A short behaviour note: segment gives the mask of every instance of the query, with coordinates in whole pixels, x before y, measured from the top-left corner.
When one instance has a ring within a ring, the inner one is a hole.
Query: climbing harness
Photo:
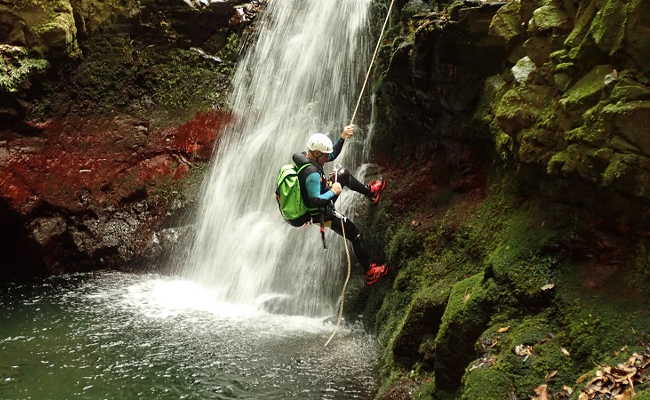
[[[324,345],[325,347],[329,344],[336,334],[340,326],[342,319],[344,307],[344,300],[351,273],[351,259],[345,231],[345,225],[346,217],[341,216],[342,239],[343,239],[348,265],[347,274],[342,290],[341,294],[337,303],[338,307],[337,322],[334,330]],[[391,0],[391,2],[377,42],[369,67],[366,74],[362,88],[360,93],[353,113],[349,125],[353,125],[363,96],[373,67],[379,51],[382,39],[384,34],[395,2],[395,0]],[[337,182],[338,177],[336,170],[335,175],[335,182]]]

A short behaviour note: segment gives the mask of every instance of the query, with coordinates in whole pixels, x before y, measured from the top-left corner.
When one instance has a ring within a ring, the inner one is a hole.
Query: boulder
[[[530,76],[537,68],[536,63],[529,57],[527,56],[520,59],[511,69],[513,75],[515,79],[518,83],[524,83],[528,81]]]
[[[637,0],[629,2],[627,7],[628,13],[627,22],[625,26],[625,42],[624,44],[626,51],[632,58],[636,62],[636,66],[641,70],[647,73],[650,73],[650,65],[648,62],[648,54],[650,54],[650,2],[646,1]]]
[[[493,279],[486,280],[483,273],[480,273],[457,283],[453,287],[437,334],[434,342],[435,360],[434,367],[437,383],[441,388],[448,389],[456,387],[460,384],[465,368],[476,355],[472,345],[480,335],[487,327],[489,321],[494,298],[497,292]]]
[[[531,33],[538,32],[542,32],[550,30],[559,31],[564,31],[570,29],[570,20],[567,14],[560,8],[553,4],[549,4],[538,8],[534,10],[532,18],[529,23],[528,30]]]
[[[569,89],[560,101],[560,104],[567,108],[579,107],[596,101],[606,86],[606,76],[612,72],[613,68],[609,65],[598,65],[584,76]]]
[[[395,361],[406,368],[411,368],[413,364],[420,359],[419,351],[422,343],[430,337],[433,337],[437,331],[444,311],[448,295],[448,289],[444,287],[439,287],[421,291],[415,295],[407,310],[406,314],[398,327],[398,332],[394,338],[392,344],[392,350]]]
[[[67,227],[65,220],[61,217],[50,217],[46,218],[38,218],[31,222],[32,238],[42,246],[46,245],[55,237],[62,234],[66,231]]]
[[[489,31],[490,35],[496,36],[501,38],[508,44],[523,33],[521,14],[521,0],[516,0],[508,3],[499,9],[490,22]]]
[[[46,2],[31,0],[26,0],[8,5],[0,4],[0,11],[2,27],[0,32],[4,33],[4,37],[0,37],[2,41],[11,44],[30,48],[43,55],[50,54],[76,56],[80,54],[76,39],[77,31],[72,6],[68,0],[55,0]]]
[[[616,132],[640,149],[643,154],[650,155],[650,136],[648,133],[648,127],[650,127],[650,101],[633,101],[630,102],[610,104],[603,108],[603,113],[605,118],[613,123]]]

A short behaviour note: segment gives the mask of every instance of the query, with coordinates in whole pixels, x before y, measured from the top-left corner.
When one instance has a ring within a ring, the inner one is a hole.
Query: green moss
[[[463,386],[461,400],[500,400],[512,398],[513,391],[513,383],[509,376],[498,370],[491,368],[479,368],[466,373],[463,379]]]
[[[589,144],[594,145],[598,145],[603,144],[604,140],[603,136],[605,132],[594,129],[584,126],[579,127],[567,132],[565,136],[566,140],[570,142],[577,142]]]
[[[225,106],[237,51],[237,34],[228,35],[228,42],[218,54],[225,62],[218,64],[201,56],[198,52],[162,44],[152,44],[145,38],[140,38],[122,33],[108,31],[94,34],[83,44],[84,58],[81,63],[71,62],[63,66],[57,72],[60,78],[55,81],[48,81],[44,89],[45,94],[33,109],[39,110],[40,115],[32,115],[31,118],[41,118],[65,104],[75,104],[78,108],[87,107],[90,112],[111,112],[117,110],[131,112],[144,117],[149,116],[152,109],[174,111],[184,109],[201,110]]]
[[[649,389],[638,392],[634,398],[636,400],[650,400],[650,389]]]
[[[553,94],[553,89],[549,87],[531,84],[526,86],[518,86],[507,91],[499,100],[495,108],[495,115],[499,128],[508,134],[513,135],[524,129],[531,127],[538,122],[547,120],[551,115],[545,115],[545,111],[549,106],[549,99],[551,99]]]
[[[386,253],[389,263],[394,264],[414,257],[422,251],[423,247],[423,237],[424,236],[407,223],[403,223],[392,236],[387,246]]]
[[[509,42],[513,39],[522,34],[521,5],[521,0],[516,0],[508,3],[499,9],[490,22],[489,31],[490,35],[501,37],[507,42]]]
[[[512,138],[508,135],[502,132],[498,132],[495,136],[495,146],[498,153],[502,160],[508,160],[512,156],[514,144]]]
[[[608,186],[613,184],[622,179],[632,171],[637,164],[638,156],[631,154],[615,154],[607,168],[602,175],[602,181],[603,185]]]
[[[554,378],[549,384],[553,390],[559,390],[563,384],[571,384],[577,376],[577,371],[571,357],[566,355],[562,350],[563,346],[561,335],[557,335],[558,329],[552,322],[552,314],[548,312],[517,320],[504,321],[494,325],[480,336],[478,343],[490,344],[489,353],[494,361],[491,368],[508,377],[512,384],[513,391],[517,398],[527,398],[537,386],[545,382],[547,374],[556,371]],[[505,327],[510,328],[505,332],[499,333],[499,329]]]
[[[547,163],[547,173],[566,176],[577,174],[582,177],[594,182],[599,182],[599,174],[593,163],[594,148],[579,144],[571,144],[563,150],[553,155]]]
[[[583,44],[588,35],[591,24],[596,14],[602,7],[605,0],[591,0],[582,3],[576,17],[573,29],[565,41],[565,46],[570,47],[577,47]]]
[[[598,12],[592,21],[590,33],[598,46],[606,53],[611,55],[621,49],[625,35],[627,15],[626,11],[627,7],[621,5],[618,0],[608,0]]]
[[[613,71],[612,67],[609,65],[598,65],[583,77],[570,88],[560,101],[560,104],[569,109],[579,107],[585,106],[598,100],[605,86],[605,76]]]
[[[49,66],[48,61],[44,59],[31,57],[26,49],[20,47],[5,45],[0,45],[0,93],[14,93],[29,85],[30,80],[39,74],[47,70]]]
[[[422,357],[418,354],[421,345],[436,334],[445,306],[449,293],[449,289],[444,285],[435,285],[432,287],[424,287],[416,293],[406,310],[405,316],[399,325],[391,342],[393,355],[395,361],[405,368],[410,368]]]
[[[637,346],[647,342],[650,338],[650,316],[645,305],[637,300],[626,285],[623,274],[611,278],[606,288],[600,291],[587,289],[582,286],[582,279],[588,279],[591,272],[589,267],[567,266],[560,276],[563,285],[558,286],[559,315],[557,316],[563,325],[564,334],[574,360],[589,368],[593,365],[603,365],[616,352],[624,346]]]
[[[435,341],[435,363],[434,367],[438,384],[443,388],[453,388],[459,384],[465,368],[470,361],[476,357],[472,347],[474,342],[485,328],[490,318],[491,310],[498,295],[498,291],[493,280],[484,280],[484,274],[480,273],[457,283],[453,286]]]
[[[520,207],[515,211],[506,216],[503,222],[504,228],[501,232],[497,233],[497,246],[486,256],[486,263],[490,268],[490,272],[498,283],[507,287],[510,294],[518,298],[521,306],[530,302],[536,303],[553,293],[543,288],[555,281],[554,272],[557,262],[556,258],[546,253],[548,249],[556,245],[560,238],[557,231],[560,221],[554,221],[555,217],[535,204],[531,204],[526,207]]]

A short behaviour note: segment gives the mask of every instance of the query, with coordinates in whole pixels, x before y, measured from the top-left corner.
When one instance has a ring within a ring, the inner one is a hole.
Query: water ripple
[[[107,398],[184,399],[368,399],[373,389],[372,370],[376,352],[372,339],[360,332],[346,330],[326,350],[322,345],[333,327],[319,319],[267,314],[254,306],[220,303],[208,288],[191,282],[155,275],[140,275],[107,272],[103,273],[67,275],[31,285],[11,284],[0,288],[0,305],[4,311],[0,317],[0,398],[9,400],[28,399],[103,399]]]

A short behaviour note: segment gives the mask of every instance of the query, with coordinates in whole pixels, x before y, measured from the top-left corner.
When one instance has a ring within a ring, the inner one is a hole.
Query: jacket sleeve
[[[343,147],[345,141],[343,138],[339,138],[339,139],[335,144],[333,148],[333,152],[329,154],[328,161],[332,161],[337,158],[341,151]]]
[[[305,187],[310,204],[311,205],[317,207],[325,205],[332,199],[336,196],[331,190],[326,191],[325,193],[321,193],[320,173],[314,172],[306,176],[305,183]]]

